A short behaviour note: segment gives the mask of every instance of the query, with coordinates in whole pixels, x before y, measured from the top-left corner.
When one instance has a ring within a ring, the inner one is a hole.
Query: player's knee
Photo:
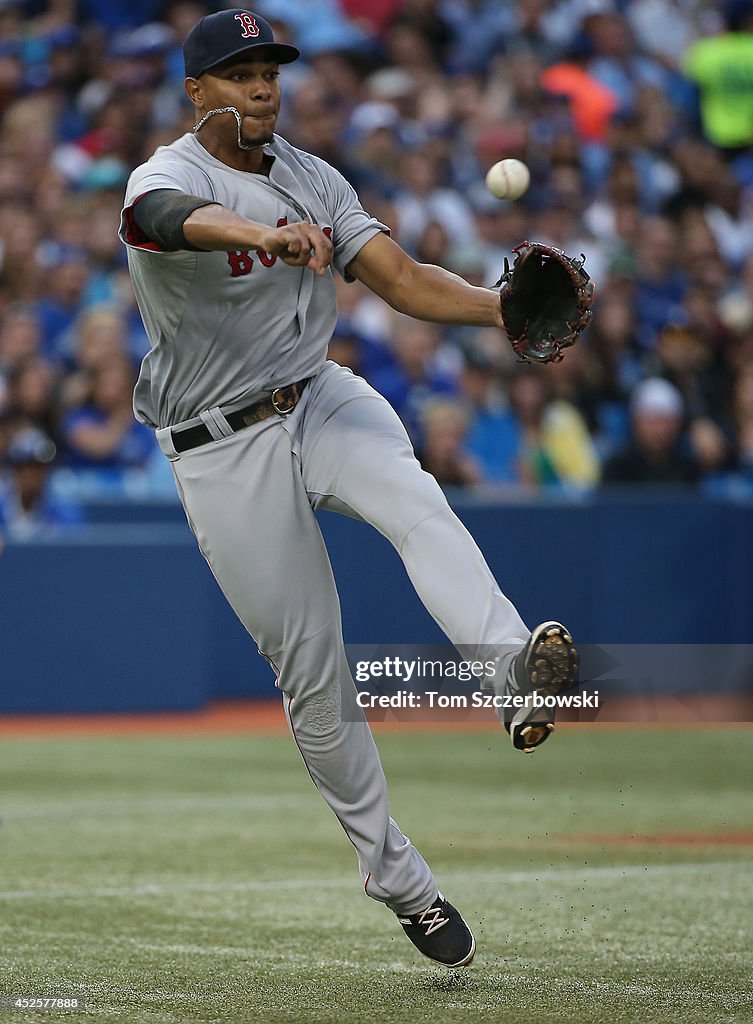
[[[340,731],[342,723],[342,709],[336,688],[327,688],[319,693],[308,693],[295,701],[294,721],[297,735],[322,742]]]
[[[352,700],[353,684],[338,625],[335,630],[323,629],[313,636],[293,644],[277,655],[278,687],[291,698],[296,710],[296,719],[302,721],[310,734],[324,736],[337,727],[348,713]]]

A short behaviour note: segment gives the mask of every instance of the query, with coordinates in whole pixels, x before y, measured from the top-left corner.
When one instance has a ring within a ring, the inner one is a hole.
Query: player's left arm
[[[503,326],[499,293],[485,288],[473,286],[460,277],[436,266],[416,262],[385,233],[380,233],[366,243],[347,267],[347,272],[359,280],[398,311],[419,319],[441,323],[478,326]]]

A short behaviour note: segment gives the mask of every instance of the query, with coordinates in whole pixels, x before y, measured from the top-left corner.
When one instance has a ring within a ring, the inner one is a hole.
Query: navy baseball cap
[[[231,9],[205,16],[192,28],[183,45],[186,77],[196,78],[215,67],[233,58],[252,53],[255,48],[265,48],[274,62],[283,64],[292,62],[300,57],[300,51],[294,46],[275,42],[273,31],[269,23],[257,14],[243,9]]]

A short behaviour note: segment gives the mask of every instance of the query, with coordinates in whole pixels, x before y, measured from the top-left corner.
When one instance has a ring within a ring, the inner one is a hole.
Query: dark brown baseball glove
[[[583,266],[586,257],[574,258],[556,248],[542,243],[525,241],[513,250],[515,257],[512,269],[506,258],[504,272],[495,287],[501,286],[500,299],[505,329],[514,350],[522,361],[538,363],[557,362],[563,358],[561,350],[574,344],[580,334],[591,321],[594,286]]]

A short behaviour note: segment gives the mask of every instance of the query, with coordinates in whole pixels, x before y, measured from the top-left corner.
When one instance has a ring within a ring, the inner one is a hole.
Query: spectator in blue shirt
[[[521,443],[521,430],[517,418],[510,408],[498,375],[491,360],[480,348],[469,346],[465,353],[465,363],[461,378],[463,396],[469,404],[470,414],[466,444],[468,451],[480,468],[481,477],[485,482],[502,483],[513,483],[519,480],[518,456]]]
[[[43,351],[45,356],[55,362],[60,362],[67,332],[71,330],[82,307],[83,294],[86,287],[91,269],[85,252],[76,250],[61,248],[55,264],[49,272],[46,294],[36,303],[35,313],[39,320],[43,335]]]
[[[634,309],[638,326],[638,341],[642,348],[653,349],[663,327],[672,322],[682,322],[685,318],[683,303],[688,284],[686,274],[677,267],[681,262],[678,233],[673,224],[668,220],[660,218],[650,218],[644,224],[637,249],[637,265],[639,269],[635,284]]]
[[[90,398],[66,414],[58,430],[65,445],[67,465],[79,470],[96,469],[107,472],[110,477],[117,479],[124,471],[144,468],[155,450],[154,434],[150,429],[133,418],[132,405],[132,393],[135,375],[131,362],[124,357],[98,367],[92,376]]]
[[[382,369],[374,373],[371,381],[375,388],[388,399],[403,421],[414,445],[420,447],[422,438],[421,417],[423,407],[429,399],[438,395],[451,395],[457,392],[456,382],[440,367],[437,355],[439,345],[440,333],[436,325],[398,316],[396,320],[392,342],[393,365]]]
[[[55,494],[51,481],[50,473],[56,454],[56,446],[46,434],[34,427],[24,427],[13,436],[5,458],[10,470],[0,485],[0,533],[16,540],[25,540],[55,529],[73,527],[83,523],[83,514],[78,505]]]

